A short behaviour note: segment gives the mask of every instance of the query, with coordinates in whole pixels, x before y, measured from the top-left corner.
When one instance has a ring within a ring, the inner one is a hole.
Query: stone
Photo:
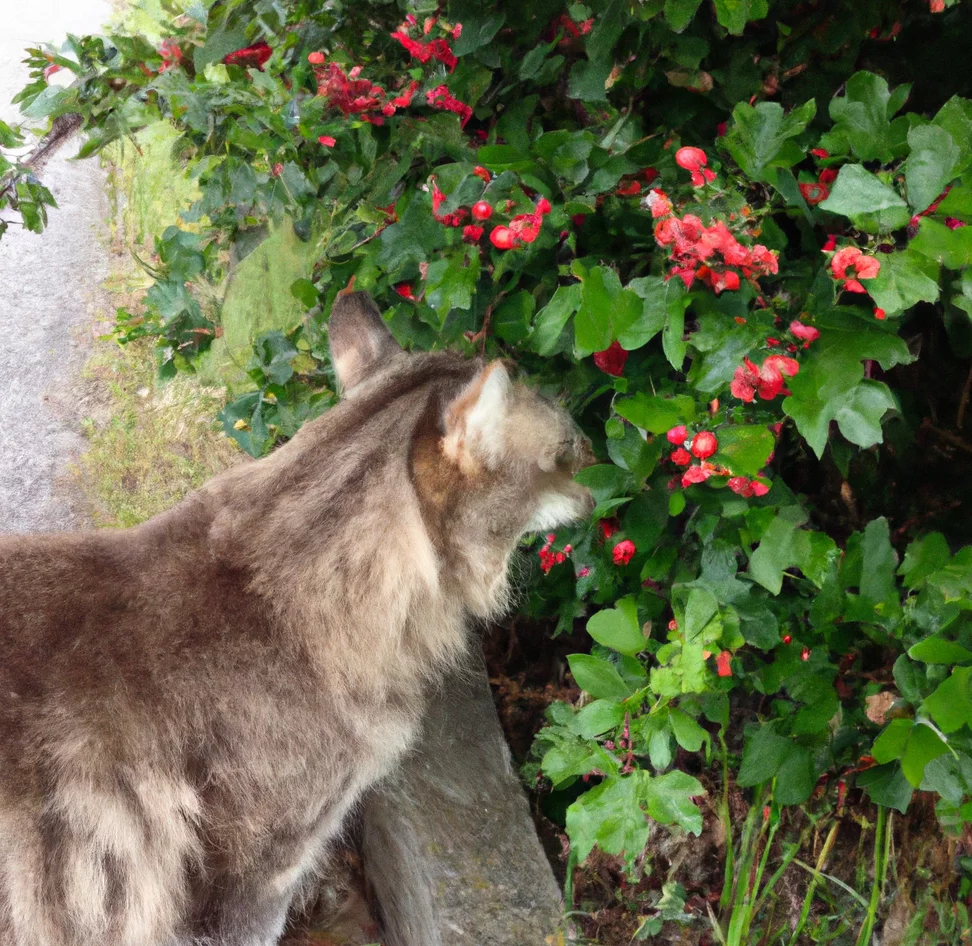
[[[493,704],[484,669],[480,663],[474,672],[456,673],[444,682],[431,706],[420,742],[394,777],[369,796],[362,814],[363,861],[365,873],[374,891],[385,933],[384,946],[535,946],[561,942],[563,907],[560,891],[540,843]]]

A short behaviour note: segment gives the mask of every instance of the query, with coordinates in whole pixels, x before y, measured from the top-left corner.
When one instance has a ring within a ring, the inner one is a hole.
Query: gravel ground
[[[92,336],[91,325],[107,309],[102,283],[109,274],[108,225],[109,205],[104,192],[104,174],[96,160],[71,161],[80,144],[76,137],[55,154],[38,174],[60,205],[50,211],[49,228],[39,236],[12,226],[0,241],[0,518],[0,532],[31,532],[69,529],[84,525],[84,517],[70,484],[69,470],[83,444],[79,423],[84,415],[82,389],[78,377]],[[0,0],[0,119],[16,123],[19,113],[9,100],[28,80],[22,60],[24,47],[48,40],[60,42],[67,33],[97,32],[111,13],[106,0],[32,0],[28,3]]]

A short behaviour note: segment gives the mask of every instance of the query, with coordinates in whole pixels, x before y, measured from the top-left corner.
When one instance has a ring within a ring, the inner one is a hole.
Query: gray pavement
[[[80,142],[75,138],[53,156],[39,174],[43,182],[52,192],[60,207],[50,210],[48,230],[38,236],[13,225],[0,241],[0,533],[63,530],[83,524],[68,483],[70,467],[82,446],[79,376],[95,316],[104,308],[103,282],[108,275],[108,204],[104,189],[104,174],[96,160],[72,161]],[[112,11],[105,0],[0,0],[0,118],[12,124],[20,119],[10,100],[28,80],[22,63],[24,47],[46,41],[61,42],[67,33],[98,32]]]

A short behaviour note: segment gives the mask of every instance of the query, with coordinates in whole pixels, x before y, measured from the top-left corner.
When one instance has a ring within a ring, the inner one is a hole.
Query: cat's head
[[[501,570],[518,539],[527,532],[550,530],[588,515],[594,505],[588,490],[572,480],[576,472],[593,461],[589,443],[568,413],[516,378],[503,361],[464,360],[452,352],[407,354],[393,338],[369,294],[358,292],[339,296],[332,310],[329,325],[332,360],[347,409],[357,404],[374,431],[386,430],[389,437],[408,436],[409,474],[428,534],[436,550],[449,561],[464,562],[465,570]]]

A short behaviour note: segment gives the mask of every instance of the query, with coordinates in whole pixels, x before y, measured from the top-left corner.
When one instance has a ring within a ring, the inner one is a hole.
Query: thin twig
[[[972,367],[970,367],[962,392],[957,414],[956,427],[958,430],[962,430],[965,412],[972,389]]]

